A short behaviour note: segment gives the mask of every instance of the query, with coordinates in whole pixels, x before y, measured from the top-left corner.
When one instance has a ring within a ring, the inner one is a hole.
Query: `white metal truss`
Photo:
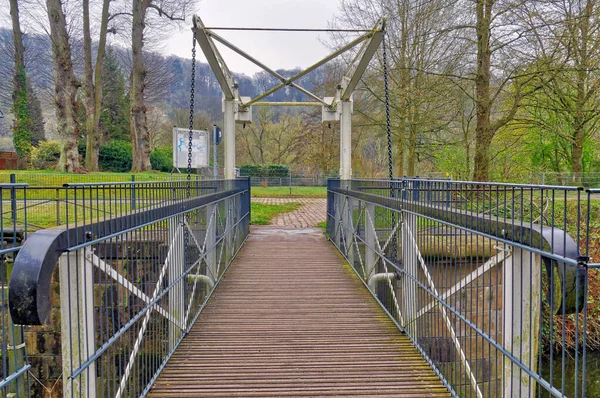
[[[503,262],[511,256],[511,251],[507,248],[502,248],[497,254],[491,257],[482,265],[468,275],[440,296],[440,299],[444,301],[477,279],[497,265]],[[429,304],[424,307],[416,314],[415,318],[410,320],[411,322],[419,318],[435,307],[440,305],[438,301],[434,300]]]
[[[205,26],[200,17],[194,15],[193,23],[197,41],[220,85],[223,92],[223,107],[224,121],[223,125],[224,143],[224,166],[226,179],[235,179],[235,123],[252,124],[252,104],[265,105],[261,100],[281,89],[291,87],[308,96],[312,101],[302,103],[303,106],[322,106],[322,123],[340,123],[340,177],[345,180],[350,179],[352,175],[351,160],[351,123],[353,108],[352,95],[377,49],[382,41],[386,22],[385,18],[381,18],[371,30],[290,78],[285,77]],[[259,67],[279,80],[279,84],[253,98],[241,96],[231,73],[217,48],[215,40]],[[358,46],[362,44],[345,73],[333,96],[322,98],[301,86],[296,81],[319,67]],[[268,105],[299,105],[293,102],[268,102]]]
[[[346,255],[349,259],[353,257],[351,251],[355,248],[362,271],[364,280],[371,291],[376,295],[375,283],[380,280],[386,280],[392,296],[393,302],[399,318],[400,324],[404,325],[404,319],[400,308],[400,304],[393,285],[392,280],[396,277],[396,273],[389,271],[384,252],[397,232],[400,225],[400,217],[393,227],[391,232],[383,247],[379,244],[379,240],[375,239],[376,248],[371,248],[367,247],[364,249],[374,251],[384,268],[384,273],[377,274],[374,267],[368,271],[359,249],[358,237],[358,222],[355,228],[352,215],[353,210],[349,205],[349,199],[346,195],[341,208],[335,207],[335,214],[338,219],[337,228],[335,234],[339,234],[341,240],[340,245],[340,249],[342,249],[342,243]],[[369,221],[364,228],[370,228],[376,234],[375,224],[364,208],[358,216],[358,220],[365,214],[365,218]],[[343,214],[347,214],[347,226],[344,220]]]
[[[378,251],[376,253],[383,265],[385,273],[382,277],[387,281],[399,319],[401,325],[405,324],[399,301],[392,283],[392,274],[394,278],[396,273],[390,273],[388,270],[387,263],[384,258],[384,254],[385,250],[397,232],[399,225],[401,225],[401,217],[398,217],[398,221],[393,226],[392,230],[388,238],[383,247],[381,247],[377,238],[375,240]],[[368,212],[366,212],[369,226],[376,235],[375,223],[372,219]],[[371,288],[374,283],[370,283],[371,279],[375,282],[377,281],[377,274],[369,275],[369,277],[365,279],[369,282],[368,284]],[[372,249],[366,248],[367,251]]]
[[[165,260],[161,267],[156,286],[151,297],[145,294],[123,275],[116,270],[109,264],[90,251],[85,257],[87,261],[114,280],[135,296],[147,304],[154,302],[160,293],[170,265],[175,259],[174,252],[183,239],[183,235],[186,230],[190,239],[198,251],[198,259],[191,265],[190,269],[196,268],[196,273],[190,273],[188,280],[193,281],[191,293],[186,306],[183,321],[178,321],[169,312],[157,304],[152,305],[147,311],[143,319],[142,324],[130,354],[115,397],[119,398],[123,396],[138,353],[140,349],[153,311],[157,312],[184,333],[188,328],[188,323],[198,282],[204,283],[212,290],[220,272],[220,264],[227,239],[221,244],[219,256],[215,260],[218,265],[212,275],[204,275],[200,274],[202,262],[208,265],[206,258],[208,250],[217,250],[216,244],[212,247],[207,247],[207,241],[209,234],[205,234],[203,244],[199,243],[193,230],[183,217],[181,221],[177,222],[178,226],[171,240]],[[207,231],[212,231],[219,221],[219,206],[214,210],[207,221]],[[234,233],[234,228],[237,236],[237,229],[230,225],[230,217],[226,217],[226,224],[221,226],[224,236]],[[210,274],[210,267],[207,266],[207,274]]]
[[[136,357],[141,346],[142,341],[152,314],[152,307],[146,311],[146,312],[140,329],[132,350],[129,357],[126,368],[122,376],[119,388],[114,398],[120,398],[124,393],[130,373],[133,367]],[[155,301],[161,291],[164,278],[166,276],[168,267],[174,255],[174,249],[177,242],[181,237],[183,229],[179,227],[170,242],[168,253],[161,269],[151,300]]]
[[[476,377],[467,359],[463,349],[446,310],[445,306],[440,306],[441,313],[457,352],[468,376],[472,387],[478,398],[483,398],[483,395],[477,383]],[[435,285],[432,277],[429,272],[410,227],[407,222],[402,222],[402,230],[405,235],[412,244],[417,256],[418,262],[427,280],[429,287],[435,296],[439,297],[439,294]],[[415,278],[417,275],[413,275]]]
[[[292,87],[307,95],[319,104],[331,109],[335,109],[340,101],[348,101],[359,82],[375,52],[381,43],[385,26],[385,18],[379,19],[373,29],[293,76],[286,78],[254,57],[205,26],[203,22],[199,16],[194,16],[194,25],[197,41],[206,57],[208,63],[215,75],[223,91],[224,97],[228,100],[236,100],[240,108],[246,108],[279,90],[285,87]],[[217,41],[278,79],[281,83],[252,99],[245,101],[236,92],[236,85],[233,77],[217,48],[214,41]],[[299,79],[323,65],[362,43],[363,44],[350,64],[341,82],[341,94],[335,98],[333,102],[328,102],[296,83]],[[278,105],[274,101],[271,105]]]

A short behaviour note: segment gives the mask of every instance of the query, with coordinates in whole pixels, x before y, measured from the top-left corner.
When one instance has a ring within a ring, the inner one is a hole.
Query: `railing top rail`
[[[582,310],[585,297],[585,291],[582,287],[585,283],[585,270],[579,266],[582,260],[578,244],[564,231],[558,228],[538,224],[532,222],[483,214],[473,211],[454,208],[426,201],[416,200],[400,197],[394,198],[344,187],[334,187],[330,184],[329,191],[379,205],[398,212],[409,212],[467,230],[541,254],[550,273],[553,267],[565,285],[566,300],[556,300],[551,291],[549,297],[552,308],[555,312],[560,312],[564,308],[555,306],[556,302],[568,306],[564,309],[567,313],[571,313],[578,309]],[[380,187],[385,190],[390,187]]]
[[[3,188],[27,188],[28,186],[28,184],[24,183],[0,183],[0,189]]]
[[[249,187],[249,180],[241,179],[236,182],[243,182],[214,193],[197,196],[188,199],[178,198],[161,203],[161,206],[138,209],[112,218],[92,220],[88,222],[39,230],[33,233],[24,243],[15,261],[13,271],[9,285],[9,297],[11,317],[16,324],[41,324],[47,319],[50,311],[50,280],[60,255],[67,251],[92,245],[108,238],[170,218],[247,191]]]
[[[61,186],[67,188],[90,187],[106,187],[116,185],[122,186],[123,185],[146,186],[159,185],[164,186],[164,184],[180,184],[184,185],[188,183],[196,185],[197,184],[207,184],[241,180],[246,180],[246,177],[233,180],[220,179],[214,180],[187,180],[183,179],[158,181],[133,181],[101,182],[97,183],[93,182],[85,183],[65,183]]]
[[[392,180],[386,179],[368,179],[356,178],[348,181],[356,181],[373,182],[389,184],[391,182],[397,183],[405,181],[408,182],[420,181],[432,183],[475,186],[482,187],[486,186],[491,187],[506,187],[515,188],[538,189],[550,190],[573,191],[584,191],[587,189],[582,186],[563,186],[553,185],[531,184],[504,183],[498,182],[485,182],[463,181],[443,179],[421,178],[406,177],[404,178],[396,178]],[[345,181],[338,178],[329,178],[329,180],[336,181]],[[600,192],[600,189],[589,189],[593,191]]]

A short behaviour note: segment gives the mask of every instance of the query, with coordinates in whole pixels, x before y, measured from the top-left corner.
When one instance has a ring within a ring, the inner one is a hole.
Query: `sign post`
[[[213,143],[213,175],[214,179],[218,179],[217,160],[217,145],[219,145],[222,139],[222,132],[220,128],[216,125],[213,125],[213,133],[212,137]]]

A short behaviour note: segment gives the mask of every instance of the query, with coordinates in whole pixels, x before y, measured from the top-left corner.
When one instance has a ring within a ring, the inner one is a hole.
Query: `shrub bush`
[[[150,158],[152,169],[164,172],[168,172],[172,171],[173,167],[173,156],[171,147],[157,147],[150,153]]]
[[[130,171],[132,166],[132,147],[131,143],[123,141],[111,141],[99,147],[99,166],[101,171],[124,172]]]
[[[57,141],[40,141],[36,153],[36,160],[47,162],[58,161],[60,157],[61,149],[62,149],[61,144]]]
[[[60,157],[61,149],[61,144],[57,141],[40,141],[37,148],[33,147],[30,154],[31,158],[31,164],[34,169],[50,169],[55,167]]]
[[[275,164],[256,164],[252,165],[244,165],[240,166],[240,175],[246,177],[287,177],[289,174],[289,168],[287,165]]]

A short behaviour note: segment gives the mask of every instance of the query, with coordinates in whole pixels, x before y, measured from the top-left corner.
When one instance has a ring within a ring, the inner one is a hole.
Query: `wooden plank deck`
[[[348,268],[343,266],[344,260],[318,230],[280,230],[265,227],[253,229],[251,235],[194,327],[169,362],[150,392],[149,397],[363,397],[450,397],[449,393],[406,336],[402,335]]]

